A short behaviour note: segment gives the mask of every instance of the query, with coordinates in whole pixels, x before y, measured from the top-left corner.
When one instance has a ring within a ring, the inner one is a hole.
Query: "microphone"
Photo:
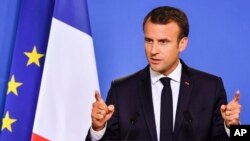
[[[136,124],[137,120],[138,116],[139,118],[139,113],[138,112],[134,112],[131,117],[130,120],[130,124],[129,129],[125,138],[125,141],[127,141],[130,135],[132,127],[133,126]]]
[[[189,110],[185,110],[183,113],[184,117],[188,122],[190,124],[191,130],[193,134],[197,140],[197,141],[201,141],[199,137],[196,133],[194,128],[193,125],[192,121],[193,121],[192,115]]]

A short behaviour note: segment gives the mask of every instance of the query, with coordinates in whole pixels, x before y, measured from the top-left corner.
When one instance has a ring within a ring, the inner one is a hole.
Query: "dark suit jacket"
[[[220,106],[227,103],[227,99],[222,80],[219,77],[203,72],[190,68],[182,62],[182,69],[181,82],[175,123],[174,134],[174,141],[195,141],[198,137],[202,141],[224,141],[228,140],[224,125],[224,121],[220,113]],[[107,105],[112,104],[115,106],[115,111],[112,117],[108,122],[105,134],[101,140],[124,140],[128,134],[128,130],[131,130],[129,135],[128,140],[148,140],[157,141],[157,137],[152,100],[150,75],[149,70],[149,65],[147,67],[127,77],[116,80],[113,81],[106,101]],[[192,121],[190,122],[185,118],[183,112],[188,109],[192,116]],[[132,126],[130,119],[135,112],[139,113],[136,123]]]

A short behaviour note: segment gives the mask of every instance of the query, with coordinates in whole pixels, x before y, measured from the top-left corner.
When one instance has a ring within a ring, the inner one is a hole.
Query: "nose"
[[[158,54],[159,52],[159,46],[155,43],[153,43],[151,49],[151,54]]]

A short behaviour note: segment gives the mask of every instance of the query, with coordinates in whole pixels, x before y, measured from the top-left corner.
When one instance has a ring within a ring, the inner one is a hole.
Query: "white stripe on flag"
[[[91,123],[91,106],[94,99],[94,91],[99,89],[97,73],[92,38],[87,34],[54,18],[53,17],[51,30],[42,79],[38,103],[33,132],[50,140],[57,141],[77,141],[84,140]]]

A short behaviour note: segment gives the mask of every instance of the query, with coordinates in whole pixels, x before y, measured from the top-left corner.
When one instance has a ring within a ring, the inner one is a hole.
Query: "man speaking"
[[[136,140],[167,141],[224,141],[229,140],[230,125],[238,125],[241,106],[239,103],[239,92],[237,91],[233,100],[228,103],[222,80],[220,77],[194,69],[185,64],[178,56],[184,51],[188,43],[189,25],[187,17],[185,13],[179,9],[167,6],[162,6],[154,9],[146,15],[143,23],[144,37],[145,41],[144,46],[147,59],[149,65],[135,73],[126,77],[114,80],[109,91],[106,102],[104,102],[99,93],[96,90],[95,95],[96,100],[93,104],[91,118],[92,116],[92,125],[88,134],[85,140]]]

